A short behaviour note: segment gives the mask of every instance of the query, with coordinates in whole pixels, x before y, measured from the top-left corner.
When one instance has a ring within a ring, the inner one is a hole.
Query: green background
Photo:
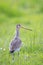
[[[0,0],[0,65],[43,65],[43,0]],[[15,59],[13,63],[12,60],[12,55],[9,54],[9,46],[10,42],[15,35],[16,25],[17,24],[19,23],[25,27],[30,28],[33,30],[31,31],[27,31],[23,29],[20,29],[20,37],[23,43],[23,46],[20,51],[20,55],[18,58],[18,52],[15,53],[14,57]]]

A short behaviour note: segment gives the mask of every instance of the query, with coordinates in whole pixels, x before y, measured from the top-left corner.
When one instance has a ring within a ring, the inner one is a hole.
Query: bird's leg
[[[18,56],[19,58],[20,54],[18,51]]]
[[[12,53],[12,61],[14,61],[14,53]]]
[[[19,57],[19,53],[18,51],[18,55]]]

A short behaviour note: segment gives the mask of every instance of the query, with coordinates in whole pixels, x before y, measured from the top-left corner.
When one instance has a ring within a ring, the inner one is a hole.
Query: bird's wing
[[[14,50],[18,49],[21,45],[21,40],[19,38],[17,39],[12,40],[11,44],[10,45],[10,50]]]

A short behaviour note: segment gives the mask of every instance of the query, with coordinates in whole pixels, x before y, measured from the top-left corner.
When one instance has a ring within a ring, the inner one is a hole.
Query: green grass
[[[8,1],[3,0],[1,1],[0,2],[0,48],[3,48],[3,50],[0,49],[0,65],[43,65],[43,1],[41,0],[29,0],[31,1],[27,0],[23,1],[25,0],[17,1],[13,2],[13,0],[6,0]],[[20,37],[23,43],[23,46],[20,51],[20,55],[18,58],[18,53],[17,51],[14,55],[15,60],[16,61],[12,62],[12,57],[9,53],[9,46],[10,42],[15,35],[15,28],[16,24],[18,24],[19,23],[25,27],[30,28],[33,30],[31,31],[27,31],[23,29],[20,29]],[[4,50],[5,47],[5,52]]]

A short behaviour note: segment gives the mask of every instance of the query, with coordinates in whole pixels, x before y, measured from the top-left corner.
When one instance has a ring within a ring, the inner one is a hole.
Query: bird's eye
[[[20,24],[19,25],[20,27]]]

